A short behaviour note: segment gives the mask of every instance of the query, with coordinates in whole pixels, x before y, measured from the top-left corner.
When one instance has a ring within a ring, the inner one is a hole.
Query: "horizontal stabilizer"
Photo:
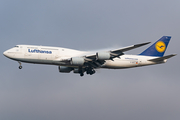
[[[170,55],[169,55],[162,57],[157,58],[148,60],[149,61],[157,62],[162,61],[166,59],[168,59],[172,57],[178,55],[176,54],[172,54]]]

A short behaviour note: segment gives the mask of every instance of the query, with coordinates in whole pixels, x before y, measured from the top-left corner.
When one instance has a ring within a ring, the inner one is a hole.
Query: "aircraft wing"
[[[99,53],[98,52],[96,53],[91,54],[82,56],[79,57],[84,58],[85,63],[83,64],[86,66],[90,67],[97,68],[104,64],[105,62],[105,60],[113,60],[113,58],[118,57],[122,55],[124,55],[124,53],[123,52],[131,50],[148,44],[151,42],[147,42],[145,43],[137,44],[125,47],[118,49],[107,51]],[[60,62],[65,62],[70,64],[71,60],[71,58],[68,58],[60,60]],[[97,58],[98,55],[102,58],[100,59]]]
[[[147,42],[145,43],[137,44],[129,46],[122,48],[114,50],[110,51],[114,53],[115,53],[128,51],[134,49],[148,44],[152,42]]]
[[[106,52],[109,52],[112,56],[116,57],[120,56],[124,54],[123,52],[127,51],[140,47],[148,44],[152,42],[145,42],[147,43],[137,44],[125,47],[122,48],[109,51]],[[96,54],[91,54],[93,55],[86,55],[86,58],[96,59]]]

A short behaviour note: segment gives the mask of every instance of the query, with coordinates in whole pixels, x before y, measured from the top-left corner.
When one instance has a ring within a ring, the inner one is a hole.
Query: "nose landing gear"
[[[21,63],[22,62],[18,61],[19,65],[19,69],[22,69]]]

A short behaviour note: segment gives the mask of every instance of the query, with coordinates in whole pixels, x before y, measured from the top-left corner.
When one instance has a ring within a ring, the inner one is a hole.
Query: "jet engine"
[[[106,52],[97,52],[96,54],[96,58],[99,60],[109,60],[111,56],[110,53]]]
[[[71,60],[71,64],[74,65],[79,66],[83,65],[85,61],[84,58],[80,57],[72,57]]]
[[[59,71],[59,72],[66,73],[70,73],[73,69],[74,68],[64,66],[60,66],[58,67]]]

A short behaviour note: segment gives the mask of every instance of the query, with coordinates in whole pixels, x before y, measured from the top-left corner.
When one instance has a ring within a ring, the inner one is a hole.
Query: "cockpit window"
[[[18,48],[20,47],[18,46],[14,46]]]

